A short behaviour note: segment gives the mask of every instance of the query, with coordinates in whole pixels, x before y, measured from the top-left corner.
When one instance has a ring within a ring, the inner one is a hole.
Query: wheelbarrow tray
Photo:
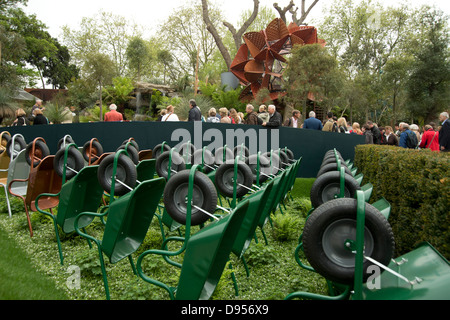
[[[98,166],[91,166],[89,167],[85,167],[74,177],[63,185],[59,197],[60,202],[59,202],[57,218],[58,225],[62,228],[63,232],[67,234],[75,231],[74,221],[79,214],[83,212],[96,212],[101,202],[103,193],[103,189],[99,183],[97,178]],[[89,216],[82,216],[79,222],[79,228],[85,228],[93,221],[95,217]]]
[[[450,264],[437,250],[427,243],[423,243],[414,250],[395,260],[401,264],[399,265],[393,262],[388,267],[407,278],[408,280],[413,281],[417,278],[421,280],[416,284],[412,285],[392,274],[386,271],[381,274],[379,280],[380,288],[370,290],[365,283],[363,287],[362,295],[364,300],[450,300]]]
[[[109,258],[111,263],[116,263],[125,258],[136,251],[144,240],[165,187],[165,179],[159,178],[143,182],[139,185],[131,192],[114,201],[110,206],[108,213],[108,217],[102,241],[102,250]]]
[[[212,295],[219,281],[230,255],[234,243],[248,209],[249,201],[242,201],[233,212],[219,221],[210,224],[192,236],[188,241],[177,290],[176,300],[208,300]]]

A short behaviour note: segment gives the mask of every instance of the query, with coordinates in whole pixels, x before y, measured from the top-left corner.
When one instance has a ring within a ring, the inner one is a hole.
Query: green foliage
[[[226,86],[221,86],[217,84],[210,84],[200,83],[200,86],[199,86],[203,96],[210,98],[213,102],[217,110],[221,108],[225,108],[229,109],[234,108],[238,111],[245,112],[245,108],[246,104],[240,101],[239,99],[242,89],[240,88],[229,90],[227,90]]]
[[[22,206],[22,212],[14,213],[12,218],[8,218],[6,212],[0,214],[0,235],[5,235],[10,238],[6,241],[0,236],[2,244],[1,251],[5,267],[0,269],[10,271],[21,270],[22,263],[32,259],[32,264],[25,264],[27,272],[23,271],[16,276],[0,282],[0,296],[10,288],[18,287],[22,290],[10,290],[7,297],[24,299],[52,299],[58,291],[68,296],[62,299],[79,300],[104,300],[105,296],[97,249],[95,243],[90,249],[85,239],[73,234],[61,235],[61,242],[64,255],[64,266],[60,266],[53,225],[48,216],[32,213],[32,221],[35,234],[30,239],[26,217]],[[326,294],[326,282],[319,274],[302,269],[296,262],[293,256],[294,251],[298,244],[298,240],[279,242],[273,238],[270,223],[264,227],[268,242],[267,246],[259,229],[244,256],[249,267],[250,277],[247,277],[244,265],[234,254],[230,255],[231,270],[227,264],[213,297],[217,300],[261,300],[274,299],[281,300],[293,291],[303,291],[320,294]],[[111,297],[116,300],[168,300],[167,292],[140,279],[133,273],[127,258],[113,265],[105,258]],[[143,271],[155,279],[175,288],[180,275],[180,269],[169,265],[159,256],[149,255],[142,262]],[[144,243],[133,256],[134,262],[143,251],[151,249],[161,249],[162,237],[158,221],[154,218]],[[81,289],[69,289],[66,284],[70,274],[68,270],[69,266],[79,266],[81,274]],[[85,231],[97,239],[101,239],[105,226],[96,218]],[[299,206],[305,200],[296,199],[287,202],[285,213],[298,216],[303,220]],[[35,270],[42,270],[43,275],[32,281],[20,282],[23,277],[33,274]],[[309,184],[309,180],[297,179],[296,190],[302,190]],[[239,290],[239,296],[235,296],[234,287],[231,281],[231,271],[235,275]],[[179,236],[178,231],[170,232],[166,229],[166,237]],[[9,249],[9,243],[16,243],[23,254],[16,249]],[[181,243],[175,242],[169,245],[169,250],[173,251],[175,246],[179,247]],[[37,290],[36,286],[43,280],[45,284]],[[14,258],[18,255],[24,258],[18,262]],[[184,255],[179,255],[177,261],[181,262]],[[301,251],[299,255],[303,261],[305,256]],[[34,295],[36,291],[41,291],[38,296]],[[18,267],[10,268],[18,263]]]
[[[300,226],[300,221],[298,216],[288,213],[283,214],[279,213],[272,217],[273,228],[272,232],[275,239],[281,242],[294,240],[299,238]]]
[[[245,257],[248,265],[253,266],[258,266],[269,265],[273,263],[277,260],[277,254],[276,250],[272,247],[266,246],[262,243],[258,243],[249,247],[245,253]]]
[[[134,86],[132,80],[126,77],[117,77],[112,79],[112,86],[106,86],[103,93],[107,104],[114,103],[118,105],[122,105],[127,102],[132,98],[131,94],[134,90]]]
[[[72,114],[69,110],[57,103],[47,103],[46,106],[45,115],[50,122],[51,123],[56,124],[60,124],[71,119],[72,118]]]
[[[448,211],[450,204],[450,157],[444,153],[437,154],[429,150],[412,150],[395,147],[368,145],[356,147],[355,164],[364,175],[364,183],[371,182],[374,187],[372,200],[376,202],[381,196],[391,203],[392,209],[389,220],[395,235],[397,254],[400,255],[409,252],[419,243],[425,241],[429,242],[448,259],[450,255],[450,222]]]

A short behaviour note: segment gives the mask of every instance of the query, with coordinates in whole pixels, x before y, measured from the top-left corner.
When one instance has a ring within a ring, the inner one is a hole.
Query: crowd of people
[[[275,128],[283,126],[288,127],[360,135],[364,136],[367,144],[389,145],[405,148],[418,148],[422,149],[426,148],[438,152],[442,151],[446,152],[450,151],[450,127],[449,116],[447,112],[441,113],[440,118],[442,125],[438,127],[435,123],[431,122],[420,129],[418,125],[402,122],[395,126],[395,129],[390,126],[378,126],[375,122],[369,121],[362,126],[356,122],[349,124],[345,117],[336,118],[331,111],[327,115],[327,119],[323,122],[316,118],[316,113],[311,111],[308,118],[301,125],[301,113],[297,110],[293,110],[292,115],[283,122],[283,118],[274,105],[261,105],[256,112],[254,105],[248,104],[246,107],[246,116],[242,112],[238,112],[233,108],[230,109],[222,108],[217,111],[214,107],[210,109],[206,118],[202,116],[200,109],[196,104],[195,100],[191,100],[188,121],[200,121],[214,123],[261,125],[266,127]],[[160,121],[180,121],[178,117],[174,114],[174,107],[170,106],[165,110],[163,110]]]
[[[361,126],[358,122],[349,125],[344,117],[338,118],[329,112],[325,121],[318,120],[314,111],[310,112],[308,118],[301,124],[301,114],[299,110],[293,110],[292,115],[283,122],[283,118],[274,105],[262,105],[256,110],[252,103],[246,106],[246,114],[239,112],[233,108],[222,108],[218,110],[211,108],[205,118],[193,98],[189,103],[189,113],[187,121],[200,121],[214,123],[259,125],[270,128],[287,127],[350,134],[363,135],[367,144],[374,144],[396,146],[404,148],[426,148],[438,152],[450,152],[450,124],[448,112],[441,112],[439,120],[442,125],[438,126],[432,122],[420,128],[415,124],[409,124],[402,122],[395,126],[395,129],[390,126],[380,126],[370,121]],[[44,115],[44,108],[40,99],[32,108],[31,113],[32,118],[27,118],[25,111],[20,108],[16,110],[16,118],[12,126],[41,125],[50,123]],[[161,111],[158,121],[165,122],[175,122],[180,120],[175,111],[175,107],[171,105]],[[124,120],[123,116],[117,109],[116,104],[110,104],[109,111],[105,115],[105,122],[118,122]]]

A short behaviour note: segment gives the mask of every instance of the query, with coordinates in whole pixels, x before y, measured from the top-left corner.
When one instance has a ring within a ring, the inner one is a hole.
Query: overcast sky
[[[76,29],[82,18],[93,16],[101,10],[123,16],[143,27],[148,31],[143,36],[150,36],[154,34],[155,28],[165,20],[176,8],[185,4],[188,0],[83,0],[70,1],[54,0],[28,0],[28,6],[24,8],[25,12],[36,14],[38,19],[46,24],[51,35],[58,38],[61,33],[61,27],[68,24],[71,28]],[[245,10],[253,8],[253,0],[223,0],[225,1],[211,0],[215,3],[220,3],[227,20],[234,24],[238,21],[240,14]],[[450,0],[406,0],[413,6],[419,6],[423,4],[435,5],[450,16]],[[322,15],[323,7],[329,6],[334,0],[321,0],[311,12],[309,22],[311,23]],[[266,6],[273,7],[273,3],[278,2],[281,7],[285,7],[291,0],[260,0],[260,6]],[[379,0],[382,4],[391,5],[404,1],[384,0]],[[314,0],[307,0],[307,5],[311,4]],[[300,4],[300,0],[294,2]]]

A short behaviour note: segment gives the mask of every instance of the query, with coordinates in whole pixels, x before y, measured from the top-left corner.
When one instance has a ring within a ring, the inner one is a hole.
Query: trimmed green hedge
[[[437,154],[428,150],[414,150],[395,147],[372,145],[362,145],[356,147],[354,164],[364,176],[363,184],[370,182],[374,187],[371,202],[377,201],[381,196],[391,203],[392,208],[389,220],[394,232],[396,244],[397,256],[407,253],[414,249],[417,244],[424,241],[431,243],[443,256],[450,260],[450,154],[446,153]]]

